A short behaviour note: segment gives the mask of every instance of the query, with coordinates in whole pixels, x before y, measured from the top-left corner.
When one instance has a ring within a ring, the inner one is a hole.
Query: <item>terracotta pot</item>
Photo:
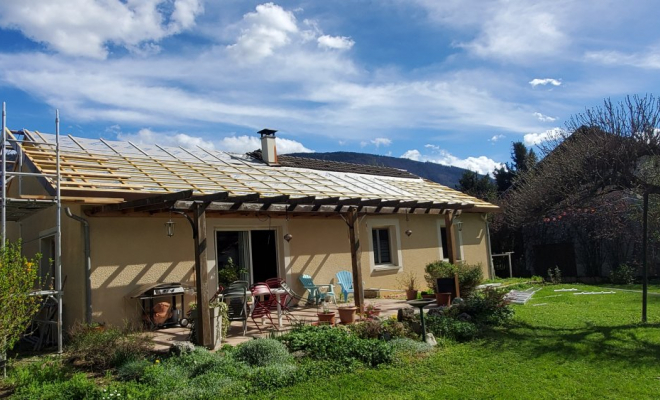
[[[451,304],[451,293],[436,293],[436,297],[437,305],[442,306],[450,306]]]
[[[356,317],[357,307],[342,307],[338,308],[340,319],[343,324],[351,324],[355,322]]]
[[[406,299],[409,300],[413,300],[417,299],[417,297],[418,291],[414,289],[408,289],[410,290],[406,290]]]
[[[424,299],[434,299],[436,298],[435,294],[423,294],[420,296]]]
[[[319,320],[319,324],[327,324],[334,325],[335,323],[335,314],[334,312],[331,312],[327,313],[317,313],[318,318]]]

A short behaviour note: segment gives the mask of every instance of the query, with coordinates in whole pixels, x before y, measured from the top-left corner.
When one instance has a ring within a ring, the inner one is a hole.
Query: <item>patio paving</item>
[[[264,338],[269,336],[273,332],[277,333],[285,332],[291,329],[294,324],[299,323],[311,324],[317,322],[317,312],[321,309],[314,306],[307,307],[292,308],[292,313],[295,320],[290,322],[284,315],[282,318],[282,328],[277,329],[266,319],[260,331],[250,317],[248,320],[246,333],[243,337],[243,324],[239,321],[235,321],[231,322],[227,337],[223,340],[223,344],[237,345],[246,341],[256,338]],[[173,341],[188,341],[191,329],[179,327],[163,329],[152,332],[155,350],[162,351],[169,349]],[[397,314],[398,309],[410,307],[404,299],[367,299],[366,304],[378,304],[381,309],[380,316],[386,318]],[[329,302],[329,308],[336,311],[337,306]],[[273,321],[277,324],[276,313],[273,312]],[[339,321],[339,317],[337,313],[336,319]]]

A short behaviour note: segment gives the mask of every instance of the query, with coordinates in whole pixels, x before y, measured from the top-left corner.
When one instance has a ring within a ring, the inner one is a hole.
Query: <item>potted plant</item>
[[[430,289],[421,292],[421,297],[424,299],[432,299],[436,298],[434,290]]]
[[[357,308],[353,303],[349,303],[347,304],[343,304],[338,307],[339,316],[342,324],[353,324],[356,318]]]
[[[367,304],[365,308],[364,314],[367,319],[372,319],[372,318],[380,315],[381,310],[380,306],[376,303],[371,303],[373,304]]]
[[[406,272],[400,278],[399,282],[402,287],[406,292],[406,300],[416,300],[418,292],[416,288],[417,278],[415,274],[411,272]]]
[[[327,324],[334,325],[335,323],[335,312],[334,312],[330,310],[328,305],[324,304],[321,312],[317,312],[317,315],[319,320],[319,324]]]

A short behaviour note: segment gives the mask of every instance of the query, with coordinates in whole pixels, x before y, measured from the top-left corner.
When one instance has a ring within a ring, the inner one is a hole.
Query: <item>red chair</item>
[[[251,313],[251,318],[261,333],[262,332],[260,324],[256,320],[255,318],[263,319],[264,317],[268,318],[273,326],[277,326],[273,322],[270,311],[271,307],[275,305],[275,297],[271,292],[269,286],[261,282],[260,283],[256,283],[250,288],[253,299],[253,303]]]
[[[265,281],[271,290],[272,306],[278,307],[278,301],[281,313],[290,321],[297,321],[295,317],[291,313],[289,305],[296,296],[295,294],[282,278],[271,278]],[[280,293],[274,293],[276,289]]]

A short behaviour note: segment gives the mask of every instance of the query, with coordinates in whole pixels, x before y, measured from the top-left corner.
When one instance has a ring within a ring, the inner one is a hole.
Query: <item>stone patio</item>
[[[267,319],[261,327],[261,333],[251,318],[248,319],[246,336],[243,336],[243,324],[239,321],[233,321],[230,325],[227,338],[223,339],[223,344],[237,345],[246,341],[256,338],[268,337],[271,332],[285,332],[291,329],[292,324],[300,323],[311,324],[317,322],[317,312],[321,309],[314,306],[302,307],[292,309],[292,313],[295,320],[291,322],[284,315],[282,319],[283,327],[277,330]],[[163,329],[152,332],[155,350],[161,351],[169,349],[173,341],[188,341],[191,329],[178,327]],[[381,309],[380,317],[388,317],[397,314],[397,309],[410,307],[404,299],[370,299],[365,303],[379,305]],[[337,306],[329,302],[329,308],[336,311]],[[273,319],[277,325],[276,313],[273,311]],[[337,314],[337,322],[339,318]]]

